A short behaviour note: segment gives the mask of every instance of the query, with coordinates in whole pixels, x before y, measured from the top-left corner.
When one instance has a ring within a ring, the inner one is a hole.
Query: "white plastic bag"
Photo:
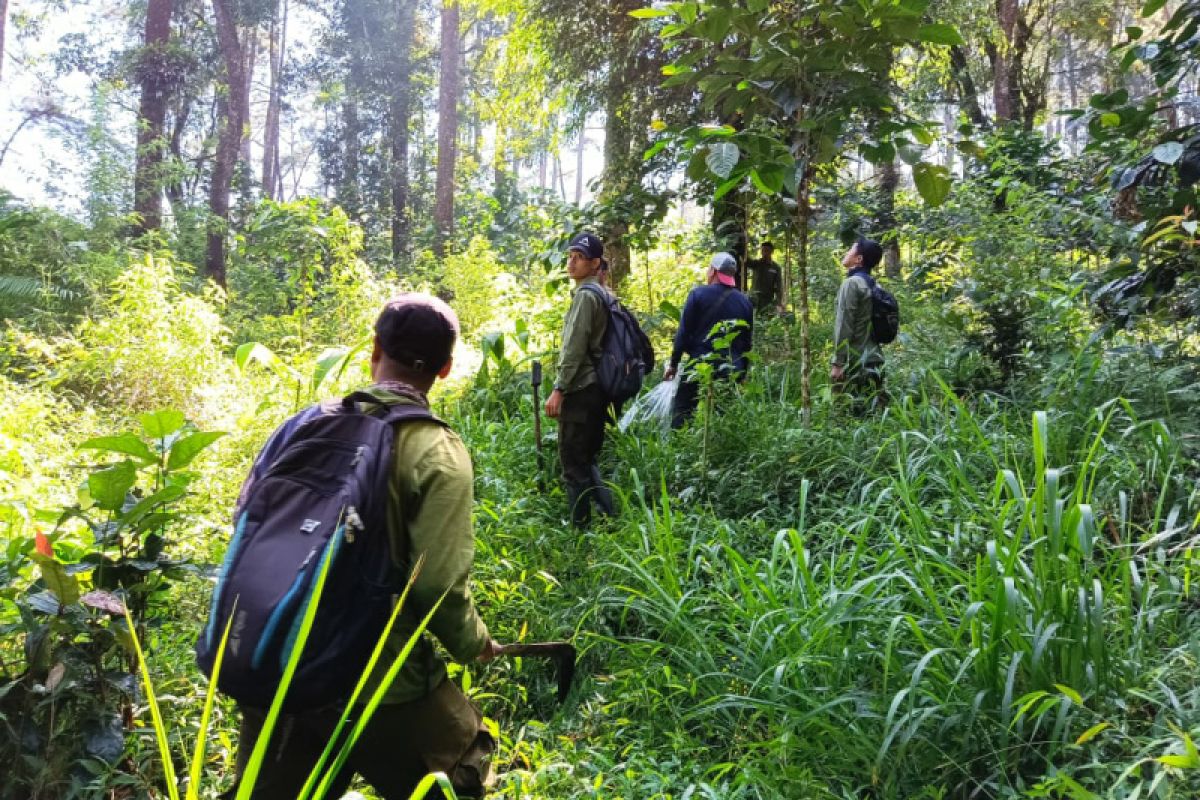
[[[679,384],[680,377],[678,373],[672,380],[664,380],[651,390],[637,397],[622,416],[618,424],[619,429],[624,432],[635,422],[645,421],[665,431],[669,428],[673,403]]]

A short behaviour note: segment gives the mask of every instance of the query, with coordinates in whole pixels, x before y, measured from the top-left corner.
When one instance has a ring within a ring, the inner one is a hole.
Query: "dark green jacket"
[[[608,321],[608,311],[602,299],[596,292],[581,290],[578,285],[573,291],[572,303],[565,318],[555,388],[565,393],[575,392],[596,382],[595,362],[599,360],[601,353],[601,343]],[[578,283],[599,285],[597,278],[586,278]]]

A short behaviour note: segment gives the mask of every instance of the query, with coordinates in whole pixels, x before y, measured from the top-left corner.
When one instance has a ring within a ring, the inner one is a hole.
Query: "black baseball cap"
[[[588,232],[584,232],[576,235],[570,240],[567,251],[576,250],[582,253],[586,258],[591,259],[602,258],[604,249],[601,240],[594,234]]]
[[[418,372],[435,375],[449,362],[459,331],[459,321],[453,310],[439,298],[424,293],[411,292],[398,295],[387,302],[375,323],[375,333],[381,349],[391,359]]]

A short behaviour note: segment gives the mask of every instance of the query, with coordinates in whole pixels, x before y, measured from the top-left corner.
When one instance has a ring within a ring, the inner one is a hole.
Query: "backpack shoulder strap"
[[[363,391],[356,391],[342,399],[342,407],[347,410],[353,409],[357,410],[356,403],[369,403],[381,406],[386,410],[377,417],[386,423],[393,424],[414,420],[430,420],[446,427],[447,423],[436,416],[427,407],[411,403],[383,403],[375,396]]]
[[[598,284],[581,284],[579,287],[580,290],[588,289],[592,290],[591,293],[595,295],[611,310],[612,306],[617,302],[614,296]]]

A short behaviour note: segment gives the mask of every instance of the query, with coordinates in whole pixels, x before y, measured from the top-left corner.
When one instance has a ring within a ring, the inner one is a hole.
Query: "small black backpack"
[[[869,287],[872,299],[871,340],[878,344],[888,344],[893,342],[897,337],[900,324],[900,312],[898,302],[892,294],[878,284],[872,276],[860,271],[859,275],[865,279]]]
[[[380,402],[369,394],[355,393],[339,402],[326,404],[291,431],[282,430],[283,448],[276,453],[260,477],[247,487],[235,513],[235,530],[224,558],[206,626],[196,644],[197,664],[210,677],[227,620],[234,615],[217,688],[240,702],[263,709],[271,703],[290,656],[323,561],[332,560],[315,618],[285,699],[284,709],[316,708],[348,698],[391,614],[394,595],[402,589],[402,577],[392,560],[387,521],[387,501],[397,423],[412,420],[438,421],[426,407],[410,404],[386,405],[377,417],[360,411],[356,402]]]
[[[601,343],[601,356],[595,364],[598,382],[613,403],[621,403],[636,395],[641,389],[644,377],[654,368],[655,359],[651,343],[633,315],[609,292],[597,284],[583,284],[580,289],[589,289],[600,297],[608,309],[608,322]]]

